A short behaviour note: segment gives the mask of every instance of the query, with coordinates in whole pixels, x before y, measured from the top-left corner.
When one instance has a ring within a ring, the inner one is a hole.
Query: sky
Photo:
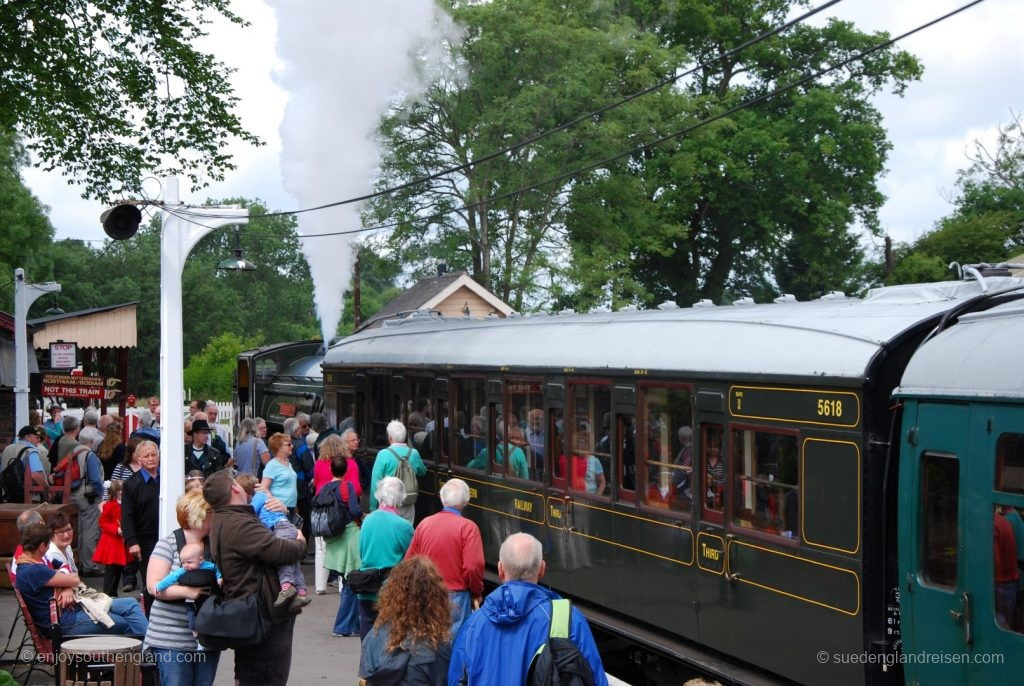
[[[1021,111],[1024,76],[1024,43],[1019,32],[1024,23],[1024,3],[1019,0],[988,0],[897,45],[917,56],[924,66],[924,78],[910,85],[903,98],[883,93],[873,101],[882,114],[893,146],[880,187],[887,200],[880,212],[882,229],[896,241],[913,241],[949,212],[957,171],[967,166],[974,139],[993,140],[996,127],[1009,121],[1011,111]],[[297,201],[285,190],[281,170],[282,148],[280,129],[290,94],[281,87],[284,64],[277,53],[278,37],[276,11],[262,2],[234,0],[231,6],[252,24],[246,28],[217,23],[204,48],[238,71],[232,77],[243,124],[268,144],[258,149],[236,143],[231,149],[238,167],[221,182],[192,192],[183,181],[180,196],[186,203],[201,204],[208,198],[246,197],[262,199],[272,210],[295,209]],[[45,173],[37,169],[24,170],[25,181],[48,208],[58,238],[77,238],[102,242],[104,235],[98,217],[104,208],[97,202],[83,200],[58,172]],[[963,4],[966,0],[899,0],[887,3],[874,0],[845,0],[825,14],[852,21],[863,31],[885,30],[896,36]],[[159,182],[152,178],[143,185],[150,197],[159,197]],[[335,24],[329,40],[345,41],[346,26]],[[321,197],[322,204],[343,198]]]

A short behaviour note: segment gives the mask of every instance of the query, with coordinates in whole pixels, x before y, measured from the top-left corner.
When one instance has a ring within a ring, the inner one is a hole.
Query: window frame
[[[777,533],[744,525],[738,522],[736,495],[738,486],[742,480],[733,462],[734,455],[733,437],[736,431],[751,431],[793,437],[795,442],[797,465],[797,482],[793,489],[799,494],[802,486],[800,482],[803,472],[802,433],[798,428],[749,423],[734,422],[728,424],[728,446],[729,456],[726,462],[726,483],[731,485],[725,489],[730,501],[723,506],[729,508],[725,511],[728,515],[728,530],[735,532],[742,532],[746,536],[790,547],[799,547],[802,541],[803,529],[801,518],[801,535],[795,538],[789,538],[782,535],[781,530]]]
[[[646,492],[650,487],[648,445],[646,438],[646,428],[649,424],[648,409],[648,394],[651,389],[678,390],[686,390],[689,394],[690,429],[694,431],[693,448],[697,448],[697,420],[695,383],[688,381],[660,381],[653,380],[637,383],[638,394],[637,409],[633,420],[638,416],[645,429],[645,436],[642,442],[635,433],[636,446],[634,446],[635,458],[639,462],[636,475],[637,487],[634,491],[626,491],[632,494],[632,499],[647,511],[664,515],[668,515],[690,521],[695,518],[695,505],[692,498],[689,510],[677,509],[670,506],[662,507],[647,502]],[[691,471],[691,492],[692,494],[694,479]],[[693,461],[698,461],[696,453]],[[681,426],[674,429],[677,433]],[[670,460],[674,461],[674,456],[670,456]],[[638,487],[644,485],[643,491]]]
[[[591,377],[573,377],[566,379],[566,408],[563,416],[571,420],[565,424],[564,448],[566,460],[566,468],[565,475],[561,480],[566,491],[580,496],[610,501],[613,485],[610,476],[615,471],[615,465],[610,463],[609,468],[604,474],[606,483],[604,494],[597,494],[573,488],[571,476],[572,468],[572,454],[575,450],[576,432],[576,399],[574,391],[577,386],[594,387],[605,387],[607,394],[608,402],[607,411],[612,419],[613,393],[613,383],[611,378]],[[591,444],[596,447],[597,439],[593,426],[595,422],[591,420]],[[614,451],[609,452],[609,462],[614,458]],[[609,431],[613,427],[609,423]],[[603,421],[603,417],[596,420]]]

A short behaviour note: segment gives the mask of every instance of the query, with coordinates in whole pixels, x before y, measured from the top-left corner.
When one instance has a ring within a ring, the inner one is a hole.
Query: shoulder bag
[[[258,590],[240,599],[227,599],[218,593],[206,600],[196,614],[195,627],[199,635],[199,641],[205,648],[217,650],[244,648],[262,643],[270,635],[271,625],[269,615],[261,599],[261,591]],[[221,550],[221,529],[218,533],[218,551]]]

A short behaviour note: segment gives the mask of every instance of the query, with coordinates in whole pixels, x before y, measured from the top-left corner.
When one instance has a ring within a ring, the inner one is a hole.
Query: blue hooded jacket
[[[558,594],[533,583],[522,581],[507,581],[486,597],[480,609],[470,615],[455,640],[448,675],[448,686],[522,686],[537,648],[547,641],[550,628],[551,600],[561,598]],[[597,686],[607,686],[607,678],[590,629],[582,614],[574,606],[571,611],[570,637],[592,668]]]

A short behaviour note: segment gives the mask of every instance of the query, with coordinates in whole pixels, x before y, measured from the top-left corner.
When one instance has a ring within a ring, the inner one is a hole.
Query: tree
[[[105,199],[117,194],[136,191],[141,179],[149,174],[164,176],[187,174],[196,187],[223,177],[224,171],[235,168],[223,147],[233,138],[260,145],[258,138],[246,132],[234,110],[238,100],[228,83],[229,67],[193,47],[215,16],[244,26],[243,20],[229,10],[224,0],[130,3],[111,0],[70,0],[55,7],[52,3],[6,2],[0,5],[0,132],[18,131],[47,170],[56,168],[83,184],[83,195]]]
[[[1024,124],[1019,115],[1011,112],[1011,121],[999,128],[995,146],[991,151],[980,139],[975,141],[973,153],[969,157],[970,164],[958,174],[953,213],[937,221],[934,229],[924,234],[911,245],[900,245],[890,283],[911,283],[926,275],[946,280],[957,276],[947,268],[954,261],[962,264],[984,262],[995,263],[1017,255],[1024,247]]]
[[[0,133],[0,282],[7,287],[0,287],[0,309],[13,311],[13,273],[16,268],[25,268],[28,282],[49,281],[50,266],[45,249],[53,239],[54,231],[46,214],[46,209],[24,184],[20,171],[27,163],[26,151],[15,137]]]
[[[864,267],[853,229],[856,223],[877,232],[877,210],[883,200],[876,183],[890,146],[870,96],[888,85],[898,94],[921,73],[917,61],[905,52],[889,49],[852,63],[838,72],[736,112],[667,144],[635,155],[629,161],[581,179],[575,188],[569,226],[578,291],[565,295],[562,302],[584,308],[598,302],[650,304],[668,299],[686,305],[704,297],[719,302],[740,294],[766,298],[786,290],[804,299],[834,288],[857,290]],[[848,57],[886,38],[857,31],[850,23],[832,20],[822,27],[801,25],[724,60],[720,53],[782,23],[799,3],[792,0],[724,2],[701,0],[671,2],[639,1],[624,4],[641,27],[656,34],[663,43],[684,48],[690,60],[678,67],[706,64],[681,86],[680,114],[661,124],[670,132],[727,110]]]
[[[211,339],[200,352],[192,356],[184,372],[184,385],[194,397],[225,400],[231,398],[238,354],[244,350],[256,347],[262,342],[257,338],[244,339],[233,332],[225,332]]]
[[[654,35],[636,32],[632,20],[617,13],[611,3],[566,3],[549,0],[496,0],[490,3],[454,2],[450,10],[466,31],[462,43],[451,46],[453,63],[465,74],[450,76],[430,90],[425,100],[389,114],[379,132],[384,149],[379,186],[393,186],[471,161],[647,85],[669,71],[676,61],[670,48],[659,47]],[[637,129],[647,129],[665,94],[660,94],[498,158],[376,200],[368,214],[368,222],[400,222],[398,229],[370,240],[371,245],[392,254],[417,277],[432,273],[437,261],[467,272],[518,310],[545,296],[547,288],[564,268],[564,227],[569,179],[499,200],[491,200],[601,158],[608,151],[624,145]]]

